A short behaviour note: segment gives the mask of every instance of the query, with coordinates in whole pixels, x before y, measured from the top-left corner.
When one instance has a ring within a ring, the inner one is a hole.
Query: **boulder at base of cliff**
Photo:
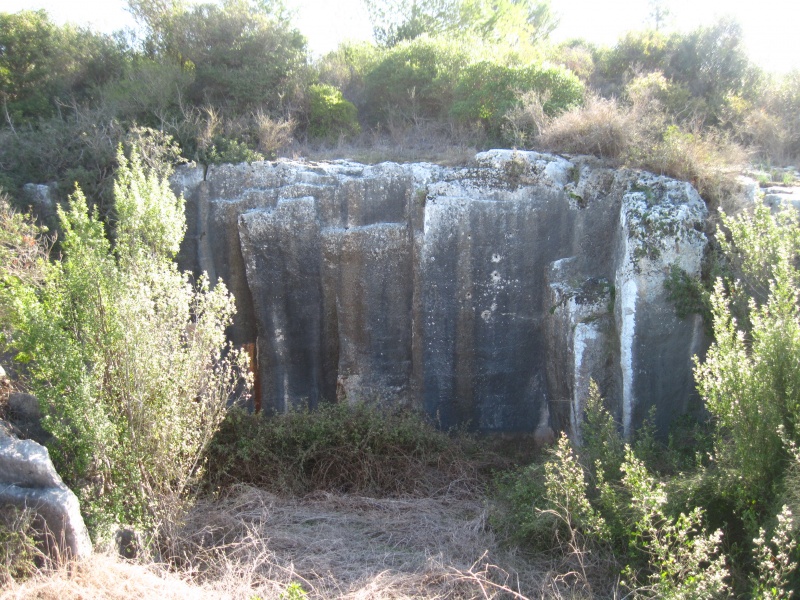
[[[42,539],[45,551],[54,558],[81,558],[91,554],[92,546],[87,529],[82,518],[77,497],[63,482],[54,467],[45,447],[32,440],[22,440],[11,437],[0,427],[0,508],[15,507],[22,510],[27,509],[37,513],[37,524],[44,534]]]

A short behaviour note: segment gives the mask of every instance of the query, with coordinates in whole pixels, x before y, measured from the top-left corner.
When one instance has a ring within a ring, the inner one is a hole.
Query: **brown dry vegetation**
[[[647,99],[626,106],[612,99],[590,96],[583,106],[572,109],[546,123],[536,141],[539,146],[551,151],[575,154],[590,154],[608,159],[615,164],[644,169],[691,183],[711,207],[716,207],[727,198],[735,194],[738,187],[737,178],[744,168],[748,157],[745,149],[723,134],[710,129],[680,127],[670,123],[670,118],[657,100]]]
[[[224,497],[199,503],[191,512],[169,548],[162,549],[162,559],[168,559],[170,566],[153,561],[130,562],[102,552],[87,560],[40,572],[33,578],[7,586],[0,594],[0,599],[35,598],[45,600],[99,599],[244,598],[285,598],[289,584],[298,582],[311,598],[427,598],[562,597],[565,583],[552,576],[551,564],[531,564],[522,557],[502,549],[487,526],[487,505],[481,493],[460,488],[427,498],[375,498],[318,492],[302,498],[283,498],[253,487],[235,487]]]

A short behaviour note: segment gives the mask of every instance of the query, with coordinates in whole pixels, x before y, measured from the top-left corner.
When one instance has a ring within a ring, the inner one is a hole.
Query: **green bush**
[[[599,584],[608,585],[612,573],[623,573],[624,581],[618,583],[612,593],[619,594],[619,584],[627,588],[634,598],[720,598],[727,590],[727,567],[721,552],[721,532],[707,533],[703,527],[704,511],[698,506],[687,512],[683,504],[675,514],[670,512],[665,484],[657,480],[636,452],[653,455],[652,446],[656,443],[647,432],[639,435],[635,447],[623,444],[618,426],[604,406],[596,386],[592,386],[582,430],[583,444],[575,450],[564,434],[544,462],[499,477],[496,495],[502,508],[493,512],[492,523],[514,541],[541,551],[554,551],[565,560],[563,565],[580,586],[597,589]]]
[[[508,471],[497,473],[493,483],[494,510],[490,513],[490,522],[495,530],[508,542],[542,551],[552,549],[554,530],[551,520],[543,519],[531,508],[542,505],[546,492],[544,481],[544,465],[541,461],[529,465]]]
[[[297,411],[269,416],[236,410],[230,411],[209,449],[208,483],[213,487],[245,483],[260,486],[278,493],[302,494],[321,489],[342,492],[383,494],[428,493],[430,481],[451,475],[461,468],[461,448],[418,414],[409,410],[383,408],[362,403],[352,404],[322,404],[313,411]]]
[[[422,36],[411,41],[403,42],[386,51],[383,56],[365,76],[365,102],[363,110],[371,123],[387,123],[392,120],[403,122],[413,122],[420,119],[446,119],[453,101],[454,91],[460,71],[470,62],[470,55],[462,43],[455,40]]]
[[[719,279],[711,299],[714,322],[714,341],[704,362],[698,362],[695,371],[699,389],[709,410],[721,427],[717,448],[723,465],[738,482],[734,487],[746,507],[754,500],[759,510],[767,508],[783,476],[788,458],[781,431],[794,443],[800,442],[800,373],[795,360],[800,352],[800,310],[798,306],[798,284],[800,276],[796,267],[800,238],[796,212],[789,207],[773,216],[768,208],[758,201],[752,213],[722,220],[731,236],[729,242],[720,234],[723,249],[741,274],[750,298],[748,322],[739,323],[731,316],[731,295]],[[737,290],[731,281],[727,289]]]
[[[57,182],[59,195],[63,198],[74,191],[77,180],[104,216],[112,203],[112,177],[116,161],[116,149],[124,135],[124,130],[120,123],[100,110],[90,109],[80,109],[63,116],[40,120],[36,125],[13,132],[9,130],[0,130],[0,160],[9,175],[9,182],[16,191],[27,183],[40,183]]]
[[[583,84],[571,72],[559,67],[542,67],[538,66],[516,67],[489,62],[481,62],[465,68],[460,75],[455,91],[455,100],[452,106],[451,115],[461,121],[482,123],[489,136],[499,139],[502,134],[503,120],[508,111],[519,104],[521,95],[527,92],[537,92],[543,100],[542,108],[546,115],[553,116],[577,105],[582,101],[584,91]]]
[[[664,512],[667,501],[665,486],[656,480],[628,447],[623,467],[622,487],[627,497],[632,514],[629,526],[629,555],[638,557],[646,566],[637,569],[633,560],[623,571],[624,586],[638,592],[638,597],[687,599],[723,597],[728,591],[726,561],[720,550],[722,535],[720,530],[710,534],[703,530],[703,511],[699,507],[673,518]]]
[[[57,470],[78,495],[93,534],[103,534],[103,526],[120,523],[153,528],[174,518],[183,505],[190,485],[201,469],[203,451],[224,415],[227,402],[238,384],[244,364],[240,354],[225,348],[225,331],[233,311],[233,300],[220,282],[212,290],[204,280],[195,288],[187,274],[180,273],[173,262],[186,228],[182,200],[173,195],[166,180],[144,174],[135,151],[129,163],[121,153],[114,191],[115,221],[104,225],[78,189],[65,210],[59,210],[64,258],[49,265],[43,285],[33,286],[19,280],[2,291],[13,303],[11,346],[18,360],[27,364],[31,387],[44,411],[43,426],[53,435],[49,448]],[[114,245],[106,236],[106,225],[114,228]]]
[[[214,137],[210,145],[206,148],[199,152],[197,156],[199,161],[204,164],[220,164],[227,163],[236,164],[245,162],[249,163],[264,160],[265,156],[256,150],[252,148],[248,142],[220,134]]]
[[[309,119],[308,132],[311,137],[329,140],[335,140],[341,136],[350,137],[357,135],[360,131],[360,126],[357,119],[357,109],[352,103],[344,99],[341,91],[331,85],[323,84],[315,84],[309,87]]]

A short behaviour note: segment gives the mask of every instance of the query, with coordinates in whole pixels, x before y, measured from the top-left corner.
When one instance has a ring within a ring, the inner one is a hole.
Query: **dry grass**
[[[621,159],[626,155],[633,144],[636,133],[636,125],[633,113],[620,107],[616,101],[604,99],[597,96],[589,96],[583,106],[567,111],[544,126],[536,143],[549,150],[578,154],[593,154],[602,158]]]
[[[447,123],[433,121],[414,124],[398,124],[390,123],[388,126],[362,132],[358,137],[349,139],[343,136],[335,143],[297,143],[282,150],[282,155],[294,158],[304,157],[313,160],[327,160],[348,159],[367,164],[374,164],[387,161],[402,163],[417,162],[429,162],[445,166],[461,166],[473,163],[481,137],[479,132],[464,130]]]
[[[201,502],[189,515],[180,530],[173,531],[173,544],[160,550],[163,561],[128,562],[108,554],[97,554],[89,559],[39,573],[30,579],[8,585],[0,594],[0,600],[37,598],[42,600],[119,599],[167,600],[174,598],[263,599],[285,597],[288,585],[299,584],[311,599],[504,598],[589,598],[591,594],[577,586],[562,563],[530,562],[513,552],[501,549],[488,527],[485,497],[464,491],[444,493],[438,497],[379,499],[319,492],[304,498],[283,498],[252,487],[238,487],[223,498]]]
[[[711,207],[717,207],[724,199],[738,193],[737,178],[747,160],[745,150],[720,133],[710,130],[693,130],[669,124],[669,118],[657,101],[651,100],[624,106],[613,100],[590,97],[583,106],[564,113],[547,124],[537,139],[538,144],[550,151],[578,154],[592,154],[631,167],[644,169],[691,183]]]
[[[445,493],[438,497],[381,499],[320,493],[303,498],[282,498],[252,487],[240,487],[221,499],[198,504],[162,555],[173,567],[156,564],[135,564],[102,554],[9,586],[0,595],[0,599],[31,598],[50,600],[137,598],[159,600],[174,598],[279,598],[291,582],[299,583],[311,598],[445,598],[562,597],[545,593],[548,588],[548,565],[533,566],[511,553],[501,550],[486,525],[486,505],[482,496],[463,492]],[[496,567],[493,562],[511,566]]]

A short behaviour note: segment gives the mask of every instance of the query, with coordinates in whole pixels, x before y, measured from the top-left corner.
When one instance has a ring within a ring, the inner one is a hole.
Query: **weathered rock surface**
[[[673,263],[697,275],[706,243],[703,232],[705,205],[690,185],[637,171],[605,169],[592,159],[498,150],[479,154],[473,167],[449,168],[431,165],[278,162],[181,170],[173,184],[186,195],[189,232],[182,253],[183,266],[223,279],[236,296],[238,314],[230,335],[236,344],[257,343],[262,406],[274,410],[347,398],[410,403],[423,407],[445,427],[464,425],[483,431],[577,430],[591,377],[613,403],[628,433],[655,404],[661,424],[685,410],[694,393],[690,357],[703,348],[702,326],[694,320],[679,320],[665,297],[663,282]]]
[[[41,517],[51,535],[45,541],[48,550],[60,557],[83,557],[92,553],[92,545],[80,512],[78,500],[74,493],[66,487],[54,468],[46,448],[31,440],[19,440],[8,435],[4,430],[0,429],[0,509],[9,505],[24,509],[31,509]]]

